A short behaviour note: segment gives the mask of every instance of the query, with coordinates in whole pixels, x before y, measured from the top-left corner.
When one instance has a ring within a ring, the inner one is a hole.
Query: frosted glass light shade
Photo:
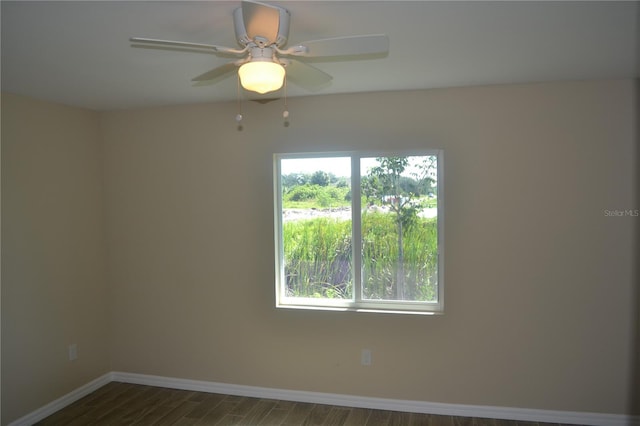
[[[283,66],[274,62],[260,61],[255,62],[249,62],[244,64],[239,68],[238,72],[240,79],[241,85],[247,90],[253,91],[262,94],[277,90],[282,87],[285,74],[285,70]]]

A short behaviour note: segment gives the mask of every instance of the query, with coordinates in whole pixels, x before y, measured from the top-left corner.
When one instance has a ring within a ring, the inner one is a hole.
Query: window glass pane
[[[282,199],[282,237],[284,276],[284,296],[291,297],[337,299],[351,299],[353,295],[351,194],[351,163],[349,157],[294,158],[280,159],[280,176]]]
[[[437,177],[437,156],[408,156],[404,157],[375,157],[361,159],[362,227],[362,298],[370,300],[397,300],[437,302],[438,294]]]

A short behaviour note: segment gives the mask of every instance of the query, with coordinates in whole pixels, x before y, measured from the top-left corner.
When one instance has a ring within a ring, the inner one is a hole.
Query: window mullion
[[[352,155],[351,160],[351,183],[352,205],[352,259],[353,281],[353,293],[355,302],[361,302],[362,298],[362,268],[361,264],[362,258],[362,243],[361,220],[361,204],[360,159],[357,155]]]

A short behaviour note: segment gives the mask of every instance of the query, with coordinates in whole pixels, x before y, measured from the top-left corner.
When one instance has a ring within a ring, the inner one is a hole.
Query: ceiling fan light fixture
[[[285,70],[283,66],[277,63],[269,61],[254,61],[245,63],[239,68],[238,73],[242,87],[248,90],[263,94],[280,89],[283,85],[285,74]]]

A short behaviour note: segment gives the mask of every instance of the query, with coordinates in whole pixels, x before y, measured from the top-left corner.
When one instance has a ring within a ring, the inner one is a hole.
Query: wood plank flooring
[[[408,426],[413,425],[436,426],[537,426],[550,425],[545,423],[508,421],[491,419],[446,416],[344,407],[217,394],[112,382],[48,417],[37,424],[42,426],[61,425],[79,426],[90,425],[175,425],[179,426],[202,425],[294,426],[311,425],[352,426]]]

